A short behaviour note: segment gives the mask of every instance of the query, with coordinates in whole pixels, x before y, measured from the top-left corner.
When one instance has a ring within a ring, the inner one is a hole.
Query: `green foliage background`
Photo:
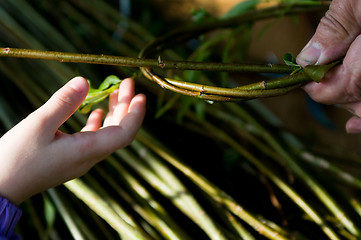
[[[19,59],[0,59],[0,106],[1,134],[5,132],[32,111],[41,105],[59,88],[74,76],[81,75],[92,81],[96,86],[109,75],[115,75],[121,78],[132,76],[136,77],[137,91],[145,93],[148,98],[147,108],[148,112],[142,129],[134,142],[128,148],[117,151],[83,177],[33,197],[21,205],[23,216],[16,230],[25,239],[243,239],[360,239],[361,225],[360,186],[359,172],[361,160],[359,155],[347,153],[322,155],[310,150],[305,142],[283,128],[280,120],[258,101],[238,103],[211,104],[165,91],[140,76],[138,69],[121,67],[63,63],[47,61]],[[118,55],[136,57],[140,50],[156,37],[172,28],[177,24],[165,22],[146,0],[132,1],[132,12],[125,12],[116,1],[86,0],[54,1],[36,0],[1,0],[0,5],[0,46],[74,52]],[[238,61],[245,60],[252,22],[233,29],[223,30],[211,36],[204,35],[163,54],[173,59]],[[222,81],[223,85],[233,84],[232,77],[225,73],[211,74],[192,71],[179,72],[169,71],[172,76],[184,77],[192,81]],[[77,112],[61,129],[70,133],[80,130],[87,117]],[[240,14],[254,6],[251,1],[244,5],[238,5],[230,14]],[[197,12],[198,21],[211,16]],[[313,6],[316,1],[300,1]],[[282,1],[287,5],[296,1]]]

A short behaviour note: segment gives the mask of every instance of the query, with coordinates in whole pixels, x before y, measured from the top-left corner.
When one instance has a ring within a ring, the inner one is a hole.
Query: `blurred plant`
[[[194,98],[169,93],[161,90],[139,75],[136,68],[126,67],[80,64],[74,65],[51,61],[42,61],[9,58],[0,60],[0,75],[2,83],[0,102],[1,131],[4,132],[35,108],[45,102],[51,94],[75,74],[80,74],[93,81],[94,86],[97,80],[113,74],[121,77],[136,76],[138,88],[148,95],[148,117],[134,142],[128,148],[117,151],[83,177],[69,182],[30,199],[22,205],[24,215],[17,229],[23,238],[60,239],[243,239],[360,239],[361,206],[358,198],[361,186],[359,171],[361,158],[345,152],[322,156],[309,150],[306,143],[282,128],[282,123],[266,108],[258,102],[207,104]],[[110,2],[95,0],[76,0],[56,2],[36,0],[30,5],[26,0],[9,1],[0,1],[0,44],[25,49],[59,49],[71,52],[96,52],[100,49],[112,54],[135,58],[149,42],[162,47],[175,43],[165,37],[156,39],[142,26],[122,16]],[[219,58],[215,50],[220,44],[224,46],[221,57],[226,63],[222,67],[231,67],[231,57],[237,58],[247,48],[231,44],[234,37],[246,46],[252,24],[238,22],[239,26],[229,26],[221,33],[208,36],[195,31],[196,48],[182,47],[181,51],[175,48],[163,52],[161,58],[151,59],[136,59],[148,67],[167,72],[176,80],[162,79],[177,87],[183,77],[188,77],[191,84],[211,84],[218,75],[195,71],[180,72],[184,55],[204,68],[209,65],[197,62]],[[306,11],[319,7],[319,1],[284,1],[281,6],[285,6],[275,16],[283,16],[286,10],[302,8]],[[91,92],[98,97],[91,104],[103,99],[120,81],[117,77],[112,77]],[[62,126],[64,131],[72,132],[80,129],[85,120],[84,115],[77,113]],[[286,55],[285,59],[287,64],[278,66],[294,77],[305,73],[295,65],[291,55]],[[231,15],[241,14],[252,15],[262,1],[247,1],[248,7],[238,5]],[[113,40],[114,30],[123,32],[121,41]],[[169,68],[175,60],[179,69]],[[270,87],[277,80],[265,80]],[[151,115],[156,115],[158,120],[151,119]],[[238,52],[232,56],[235,46]],[[231,86],[231,80],[224,85]],[[226,73],[221,78],[228,79]],[[257,88],[257,83],[251,83]]]

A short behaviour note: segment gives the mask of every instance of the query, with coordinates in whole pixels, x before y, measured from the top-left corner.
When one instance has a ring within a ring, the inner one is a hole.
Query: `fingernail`
[[[80,93],[86,90],[87,87],[86,82],[82,77],[76,77],[74,78],[70,81],[69,86],[75,90],[76,91]]]
[[[297,57],[296,62],[297,60],[297,63],[303,66],[318,64],[318,61],[320,57],[321,53],[321,48],[319,44],[318,43],[310,42],[305,47]]]
[[[361,133],[361,118],[357,117],[359,116],[354,116],[347,121],[346,126],[346,132],[350,134],[357,134]]]
[[[346,127],[346,132],[349,134],[357,134],[361,133],[361,128],[359,127],[348,127],[347,129]]]
[[[346,127],[346,132],[349,134],[357,134],[361,133],[361,127],[360,125],[352,124],[347,124]]]

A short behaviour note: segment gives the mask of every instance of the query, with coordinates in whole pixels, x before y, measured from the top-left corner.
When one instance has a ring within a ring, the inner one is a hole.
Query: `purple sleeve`
[[[5,198],[0,197],[0,240],[11,240],[20,239],[20,237],[14,233],[14,229],[21,216],[22,212],[20,208],[11,203]]]

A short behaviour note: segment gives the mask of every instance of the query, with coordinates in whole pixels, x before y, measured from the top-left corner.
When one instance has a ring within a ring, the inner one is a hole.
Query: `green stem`
[[[154,53],[165,49],[169,46],[173,46],[175,41],[184,41],[192,37],[215,29],[236,26],[242,23],[248,22],[252,22],[263,19],[283,16],[287,14],[295,14],[299,13],[325,9],[329,6],[330,2],[328,0],[316,3],[308,4],[305,3],[301,4],[294,3],[290,4],[280,4],[274,7],[248,11],[236,17],[224,19],[212,19],[200,24],[193,24],[182,27],[168,33],[152,42],[141,51],[139,55],[140,58],[145,58]],[[293,84],[295,85],[285,87],[285,89],[273,89],[269,90],[264,87],[263,89],[248,89],[246,85],[243,89],[247,91],[241,91],[241,89],[216,88],[212,87],[183,82],[175,82],[181,85],[173,84],[169,81],[157,76],[152,72],[151,67],[141,67],[141,70],[145,77],[157,83],[164,88],[171,90],[175,92],[194,97],[198,97],[205,100],[220,101],[237,101],[260,97],[267,97],[281,95],[301,86],[303,84]],[[291,78],[295,76],[292,74]],[[308,81],[312,79],[309,77]]]
[[[79,216],[73,212],[73,208],[71,208],[65,205],[65,204],[62,200],[60,194],[58,193],[58,189],[52,188],[47,190],[47,192],[56,206],[57,210],[74,238],[75,239],[86,239],[86,238],[83,233],[84,229],[88,229],[87,228],[86,224],[81,223],[81,226],[79,226],[78,222],[82,222]],[[95,240],[95,237],[91,238]]]
[[[149,79],[157,83],[164,88],[186,95],[212,101],[233,101],[246,100],[261,97],[271,97],[287,93],[292,90],[299,87],[304,83],[311,80],[307,75],[292,75],[288,77],[269,81],[257,83],[232,89],[208,86],[177,81],[168,79],[165,80],[152,73],[151,68],[215,71],[229,72],[286,73],[288,74],[292,72],[292,68],[286,65],[254,65],[223,63],[210,63],[179,61],[165,61],[159,57],[157,60],[145,58],[150,54],[165,48],[176,39],[177,41],[187,39],[193,36],[215,29],[235,26],[241,23],[254,21],[272,17],[278,17],[287,14],[293,14],[323,9],[329,5],[330,1],[322,1],[317,3],[287,4],[280,4],[274,7],[250,11],[232,18],[213,20],[200,24],[192,24],[175,30],[157,39],[151,43],[141,51],[138,58],[123,57],[117,56],[88,54],[70,53],[24,49],[6,48],[0,48],[0,56],[8,57],[31,58],[49,60],[56,60],[62,62],[72,62],[113,65],[132,67],[139,67],[144,75]]]
[[[117,56],[105,55],[72,53],[52,51],[12,48],[0,48],[0,57],[27,58],[33,59],[52,60],[63,62],[98,64],[123,66],[130,67],[146,67],[167,69],[188,70],[216,71],[225,72],[243,72],[266,73],[281,73],[288,74],[292,72],[292,70],[289,66],[282,64],[271,64],[267,65],[253,64],[238,64],[226,63],[204,62],[196,62],[167,60],[136,58]]]
[[[132,196],[123,189],[115,179],[99,166],[96,166],[95,169],[112,187],[121,197],[131,205],[133,209],[158,231],[166,239],[182,239],[186,240],[190,238],[178,225],[171,217],[162,206],[161,204],[156,201],[146,188],[123,167],[113,156],[109,156],[108,159],[109,162],[120,175],[129,185],[128,190],[132,191]]]
[[[107,222],[111,226],[123,237],[127,239],[132,239],[136,240],[143,239],[148,239],[141,234],[138,230],[131,226],[127,223],[120,217],[119,217],[117,213],[113,211],[107,202],[97,193],[82,181],[78,179],[73,180],[68,182],[64,184],[70,191],[80,199],[86,203],[90,208]]]

